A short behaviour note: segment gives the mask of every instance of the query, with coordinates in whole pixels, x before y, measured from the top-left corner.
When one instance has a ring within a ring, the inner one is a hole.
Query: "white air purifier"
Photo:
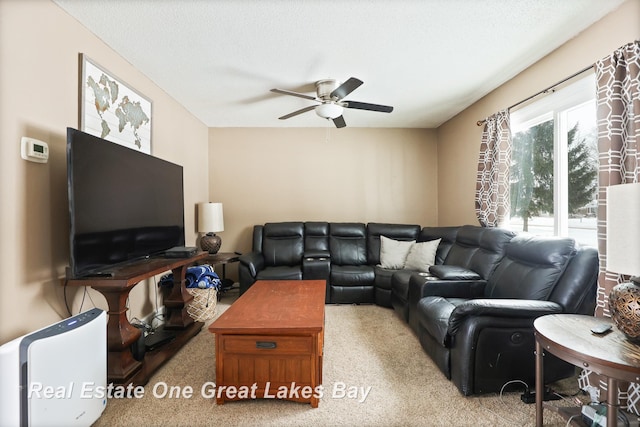
[[[11,426],[90,426],[98,419],[106,407],[107,365],[107,342],[106,337],[107,315],[104,310],[92,309],[6,343],[0,347],[0,427]]]

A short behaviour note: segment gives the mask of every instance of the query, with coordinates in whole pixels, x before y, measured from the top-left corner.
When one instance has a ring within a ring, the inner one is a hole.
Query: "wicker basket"
[[[194,298],[188,306],[187,308],[187,312],[195,321],[202,322],[212,319],[215,315],[217,302],[217,290],[213,288],[200,289],[202,288],[187,288],[187,290]]]

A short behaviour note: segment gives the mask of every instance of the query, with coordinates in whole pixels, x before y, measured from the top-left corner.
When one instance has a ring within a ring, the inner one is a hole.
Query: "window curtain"
[[[625,278],[615,273],[606,271],[606,243],[607,233],[606,210],[606,187],[613,185],[640,182],[640,41],[636,41],[620,48],[595,64],[596,75],[599,166],[598,212],[598,248],[600,256],[600,264],[598,281],[597,302],[595,315],[599,317],[610,317],[608,298],[610,291],[616,284],[623,282]],[[620,385],[619,396],[629,411],[640,414],[640,384]],[[582,385],[594,384],[606,390],[606,381],[591,373],[585,372],[582,379]]]
[[[486,227],[500,227],[508,217],[510,209],[509,194],[509,168],[511,157],[511,146],[510,115],[508,110],[502,110],[486,119],[482,135],[478,165],[475,202],[475,208],[477,217],[481,226]]]
[[[595,63],[596,70],[599,170],[598,221],[598,248],[600,255],[600,268],[596,315],[609,317],[608,296],[612,288],[622,280],[618,274],[606,271],[606,190],[608,186],[640,181],[640,41],[636,41],[617,50],[611,55]]]

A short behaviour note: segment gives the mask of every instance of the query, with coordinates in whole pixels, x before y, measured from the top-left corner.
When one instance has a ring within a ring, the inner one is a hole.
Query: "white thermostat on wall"
[[[21,157],[26,160],[41,163],[47,163],[49,156],[48,143],[27,137],[22,137],[21,142]]]

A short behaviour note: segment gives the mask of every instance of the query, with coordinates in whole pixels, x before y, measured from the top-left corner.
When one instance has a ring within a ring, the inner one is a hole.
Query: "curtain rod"
[[[507,110],[510,110],[542,94],[544,94],[556,87],[577,76],[593,68],[595,65],[590,65],[571,75],[538,92],[508,107]],[[485,123],[487,119],[477,120],[477,126],[481,126]]]

